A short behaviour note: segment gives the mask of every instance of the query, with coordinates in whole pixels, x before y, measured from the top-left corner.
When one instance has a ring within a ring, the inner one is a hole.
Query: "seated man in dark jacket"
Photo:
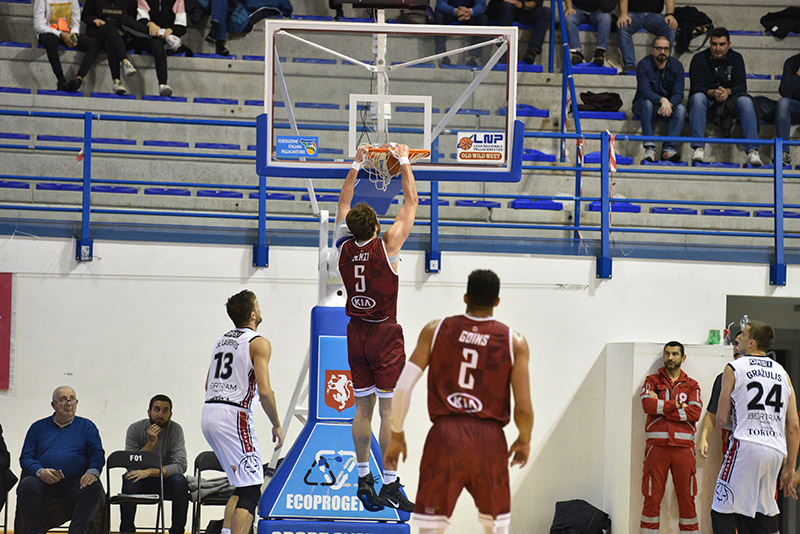
[[[800,122],[800,53],[789,58],[785,61],[779,88],[779,92],[782,97],[777,103],[775,111],[775,120],[776,136],[785,140],[789,140],[790,129],[792,122]],[[791,166],[791,159],[789,146],[783,145],[783,165]]]
[[[511,26],[514,21],[532,26],[531,37],[528,43],[526,52],[523,57],[523,61],[529,64],[533,64],[541,53],[545,36],[549,27],[551,16],[551,8],[543,5],[543,0],[490,0],[487,10],[489,19],[495,21],[502,26]]]
[[[683,98],[685,73],[681,62],[670,56],[670,40],[665,36],[659,36],[654,39],[651,49],[651,55],[645,57],[637,64],[637,88],[632,108],[640,118],[643,136],[654,136],[654,122],[657,115],[669,120],[667,136],[676,138],[681,134],[686,116],[686,110],[682,103]],[[675,162],[681,160],[674,141],[664,141],[660,159]],[[655,161],[655,141],[644,141],[645,161]]]
[[[488,19],[486,13],[486,0],[437,0],[434,16],[434,24],[447,25],[453,22],[460,24],[476,25],[483,26],[488,25]],[[434,38],[435,54],[445,53],[446,35],[436,34]],[[477,66],[481,52],[481,48],[476,48],[469,51],[470,56],[466,63],[470,66]],[[439,59],[440,66],[451,64],[449,55]],[[473,39],[473,43],[480,40]]]
[[[690,95],[689,108],[691,137],[705,137],[705,126],[709,112],[719,117],[734,116],[739,118],[744,137],[748,139],[758,139],[758,121],[752,98],[747,94],[746,69],[742,55],[731,49],[730,35],[724,27],[717,27],[712,32],[709,49],[695,53],[690,65]],[[756,167],[762,166],[757,144],[747,144],[745,148],[747,164]],[[691,146],[695,149],[692,158],[693,162],[705,162],[704,143],[692,142]]]

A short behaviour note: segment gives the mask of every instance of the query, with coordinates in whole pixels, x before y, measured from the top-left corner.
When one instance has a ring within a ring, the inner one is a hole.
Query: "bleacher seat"
[[[455,206],[466,207],[475,207],[492,209],[493,208],[501,208],[501,203],[496,201],[476,200],[465,200],[455,200]]]
[[[9,180],[9,181],[0,180],[0,188],[11,189],[30,189],[30,184],[26,183],[27,182],[13,181]]]
[[[563,203],[551,200],[541,199],[514,199],[509,203],[509,207],[515,209],[524,209],[543,210],[558,211],[563,210]]]
[[[697,215],[698,211],[697,209],[681,207],[653,207],[649,210],[653,214],[661,214],[684,215]]]
[[[641,206],[633,204],[629,202],[621,201],[616,201],[612,199],[610,206],[611,212],[636,213],[641,213]],[[592,201],[588,207],[588,211],[597,212],[601,211],[601,201]]]
[[[198,190],[196,194],[197,197],[218,198],[233,198],[237,199],[239,198],[243,198],[243,194],[239,192],[235,191],[217,190]]]
[[[750,212],[746,210],[732,209],[703,209],[703,215],[712,216],[719,216],[742,217],[750,217]]]
[[[91,186],[91,192],[106,193],[129,194],[138,194],[138,189],[134,187],[126,186],[97,185]]]
[[[177,196],[191,196],[191,191],[187,189],[177,188],[163,188],[152,187],[144,189],[144,195],[154,195]]]

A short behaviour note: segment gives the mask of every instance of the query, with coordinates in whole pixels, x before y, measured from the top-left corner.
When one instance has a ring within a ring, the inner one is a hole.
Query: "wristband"
[[[397,160],[399,165],[405,165],[403,164],[410,165],[408,157],[402,156],[403,157],[398,157]]]
[[[360,171],[360,170],[362,166],[362,162],[354,161],[352,162],[351,168],[357,172]]]
[[[665,19],[667,16],[671,16],[675,17],[675,14],[673,13],[666,13],[665,15]]]

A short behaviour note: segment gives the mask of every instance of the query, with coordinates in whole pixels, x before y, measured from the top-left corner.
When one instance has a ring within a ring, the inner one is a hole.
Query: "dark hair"
[[[241,327],[246,325],[249,319],[250,314],[255,310],[256,295],[252,291],[246,290],[242,291],[230,297],[226,304],[226,311],[236,327]]]
[[[167,396],[163,394],[157,394],[150,399],[149,407],[148,410],[152,410],[154,402],[159,401],[168,403],[171,411],[172,411],[172,403],[171,399]]]
[[[685,351],[684,346],[683,344],[677,341],[671,341],[667,343],[666,343],[664,347],[662,352],[666,350],[668,346],[669,347],[677,347],[680,349],[680,353],[682,356],[685,355]]]
[[[774,329],[769,325],[760,321],[750,321],[745,328],[749,328],[749,337],[755,341],[758,349],[765,351],[769,349],[772,345],[774,340]]]
[[[358,203],[346,214],[346,224],[356,240],[361,241],[369,239],[374,235],[376,226],[380,227],[377,215],[374,209],[366,203]]]
[[[717,38],[721,37],[725,37],[729,43],[730,41],[730,35],[728,31],[725,27],[716,27],[712,30],[710,38],[718,37]]]
[[[655,46],[655,43],[659,40],[665,40],[669,41],[669,38],[664,35],[657,35],[653,40],[651,44],[651,46]],[[670,46],[671,48],[671,44],[670,42]]]
[[[499,294],[500,282],[499,277],[491,270],[478,269],[471,272],[468,278],[467,293],[468,304],[472,306],[485,307],[493,307],[497,300]]]

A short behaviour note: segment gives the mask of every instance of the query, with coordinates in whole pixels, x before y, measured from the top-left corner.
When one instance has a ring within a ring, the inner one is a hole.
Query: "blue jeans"
[[[689,100],[690,104],[689,112],[691,135],[693,137],[705,137],[705,127],[708,111],[713,106],[714,101],[710,99],[701,91],[692,95]],[[744,137],[748,139],[758,139],[758,126],[754,104],[751,98],[747,97],[741,97],[737,100],[734,115],[738,117],[740,122]],[[749,144],[744,146],[746,152],[759,149],[757,144]],[[704,147],[704,143],[692,142],[691,144],[692,148]]]
[[[660,105],[645,99],[641,99],[634,102],[632,108],[634,113],[640,117],[643,136],[654,136],[654,122],[658,116],[657,113]],[[669,118],[668,125],[667,136],[672,137],[680,137],[686,117],[686,108],[680,104],[673,108],[673,113]],[[676,145],[676,141],[664,141],[662,145],[662,150],[675,149]],[[652,141],[644,141],[644,148],[654,148],[656,143]]]
[[[606,13],[600,10],[588,13],[576,8],[575,13],[566,17],[566,29],[569,46],[571,50],[581,50],[581,45],[578,28],[580,24],[591,23],[597,26],[597,48],[607,49],[608,42],[611,29],[612,17],[610,13]]]
[[[784,97],[779,100],[776,106],[775,113],[775,120],[776,136],[785,140],[789,139],[791,124],[800,122],[800,101],[790,98]],[[790,148],[784,144],[782,152],[788,153]]]
[[[532,27],[531,39],[528,43],[527,49],[542,52],[543,42],[550,25],[551,13],[550,7],[544,5],[532,10],[525,10],[517,7],[507,2],[497,2],[489,5],[487,9],[487,14],[489,19],[495,21],[501,26],[511,26],[514,21],[533,26]]]
[[[228,5],[227,0],[211,0],[211,14],[210,19],[214,22],[218,23],[218,33],[217,31],[216,39],[220,41],[226,41],[226,28]]]
[[[633,40],[633,34],[643,28],[656,35],[663,35],[669,39],[671,48],[674,43],[675,31],[670,29],[664,17],[659,13],[637,12],[628,12],[631,22],[626,28],[618,28],[618,39],[624,66],[635,66],[636,64]]]

